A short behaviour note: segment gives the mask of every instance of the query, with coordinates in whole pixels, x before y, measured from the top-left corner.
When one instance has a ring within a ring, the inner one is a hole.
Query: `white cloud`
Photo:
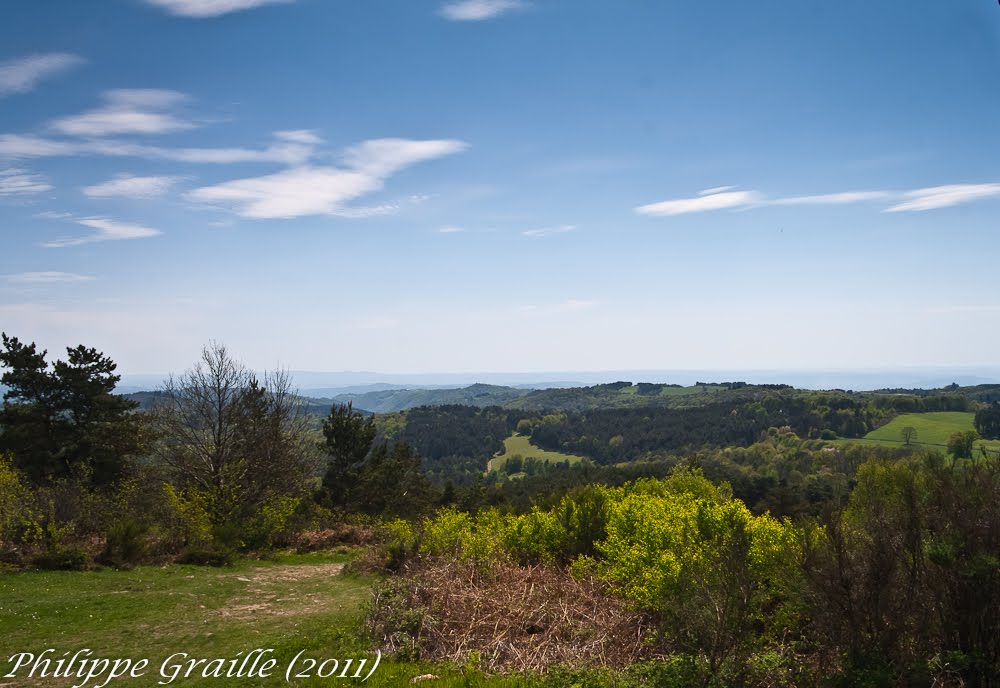
[[[214,17],[234,12],[242,11],[265,5],[293,2],[293,0],[144,0],[147,4],[158,7],[175,16],[194,18],[203,18]]]
[[[446,234],[464,233],[466,231],[464,228],[456,226],[445,226],[436,230],[437,233]]]
[[[342,160],[353,170],[376,177],[386,177],[401,169],[417,163],[461,152],[469,148],[467,143],[456,140],[413,140],[394,138],[368,140],[347,150]]]
[[[195,127],[192,123],[179,119],[167,111],[188,98],[183,94],[175,91],[156,89],[120,89],[104,92],[104,106],[80,114],[55,120],[51,125],[53,129],[70,136],[97,137],[125,134],[161,134]]]
[[[385,204],[380,206],[363,207],[341,208],[334,210],[331,214],[341,217],[347,218],[358,219],[396,214],[399,210],[399,206],[395,204]]]
[[[245,162],[271,162],[291,165],[302,164],[313,156],[314,147],[290,142],[273,144],[264,149],[228,148],[185,148],[181,149],[147,148],[137,151],[141,157],[149,157],[191,163],[204,163],[227,164]]]
[[[9,134],[0,134],[0,156],[12,158],[30,158],[93,155],[115,157],[130,157],[191,163],[226,164],[246,162],[268,162],[292,165],[302,164],[313,155],[314,146],[280,140],[264,149],[230,148],[166,148],[105,139],[84,141],[62,140],[29,135]]]
[[[71,155],[75,155],[83,151],[83,146],[77,143],[50,139],[31,135],[3,134],[0,138],[0,155],[9,158],[25,158],[48,157]]]
[[[47,53],[31,55],[0,63],[0,96],[27,92],[31,90],[42,80],[56,75],[83,62],[81,58],[75,55],[67,53]]]
[[[397,206],[387,205],[370,208],[350,208],[346,204],[362,196],[382,188],[385,180],[395,172],[409,165],[465,150],[467,143],[450,140],[413,141],[402,139],[379,139],[365,142],[349,149],[344,156],[348,169],[326,166],[298,166],[270,175],[235,180],[194,190],[186,196],[193,201],[231,206],[242,216],[255,219],[285,219],[310,215],[335,215],[345,217],[366,217],[394,212]]]
[[[988,183],[986,184],[972,184],[950,185],[924,188],[904,193],[904,201],[887,209],[886,212],[923,211],[949,207],[982,199],[1000,196],[1000,183]]]
[[[559,226],[539,228],[522,231],[521,234],[528,237],[541,237],[571,232],[576,230],[576,226],[572,225],[563,225]]]
[[[65,272],[49,271],[43,271],[39,272],[26,272],[15,274],[6,275],[5,277],[9,282],[36,284],[41,283],[76,282],[92,281],[97,278],[91,276]]]
[[[460,0],[445,4],[440,9],[439,14],[447,19],[454,21],[482,21],[496,17],[506,12],[524,7],[524,3],[519,0]]]
[[[96,198],[119,197],[141,199],[147,199],[160,196],[167,192],[178,179],[177,177],[165,176],[142,176],[120,175],[115,178],[102,183],[83,188],[83,193],[90,197]]]
[[[213,186],[199,188],[187,195],[190,199],[198,202],[236,206],[239,215],[255,219],[291,218],[308,215],[337,214],[345,203],[381,187],[381,182],[377,178],[357,172],[345,171],[330,167],[300,167],[265,176],[236,180]]]
[[[647,215],[660,216],[669,216],[731,208],[749,207],[759,202],[758,193],[750,191],[726,191],[724,192],[710,193],[696,197],[666,201],[645,205],[636,208],[636,212]]]
[[[285,141],[313,146],[319,145],[323,143],[323,139],[318,136],[313,130],[285,130],[274,133],[275,138]]]
[[[704,190],[696,197],[672,200],[640,206],[634,210],[642,215],[669,216],[726,209],[744,209],[766,206],[842,205],[898,198],[901,194],[883,191],[855,191],[813,195],[782,197],[770,199],[757,191],[733,191],[731,185]],[[954,189],[967,189],[967,187],[939,187],[910,193],[902,196],[917,199],[911,202],[939,202],[938,195],[930,192],[946,190],[942,197],[951,198],[956,195],[947,191]],[[1000,194],[1000,185],[982,185],[977,190],[965,191],[965,195],[978,197]],[[989,192],[981,187],[994,186],[996,190]],[[896,207],[889,210],[911,208]]]
[[[124,223],[104,217],[90,217],[76,220],[77,223],[95,230],[94,233],[83,236],[63,238],[43,243],[44,247],[57,248],[106,241],[146,238],[158,235],[162,232],[158,230],[140,225]]]
[[[30,173],[26,170],[14,168],[0,170],[0,196],[10,195],[33,194],[51,190],[53,187],[40,175]]]
[[[773,205],[831,205],[848,204],[890,198],[891,194],[880,191],[864,191],[860,192],[847,192],[827,194],[792,197],[776,199],[768,202]]]
[[[698,195],[703,196],[712,195],[732,190],[737,187],[733,186],[718,186],[720,187],[715,187],[701,191]]]

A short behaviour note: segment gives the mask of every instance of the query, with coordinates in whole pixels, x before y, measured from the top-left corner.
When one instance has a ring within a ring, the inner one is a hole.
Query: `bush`
[[[147,551],[146,537],[149,531],[149,527],[133,519],[126,519],[113,525],[107,534],[104,548],[98,559],[99,563],[117,567],[130,566],[141,562],[145,556]]]
[[[175,538],[180,544],[190,546],[196,549],[203,548],[213,541],[212,525],[209,513],[209,495],[193,490],[185,492],[178,492],[170,483],[163,483],[163,489],[170,514],[170,527]]]
[[[673,654],[659,660],[636,664],[629,668],[628,675],[636,684],[658,688],[686,688],[693,686],[705,684],[702,659],[696,656]]]
[[[420,538],[416,536],[410,523],[401,518],[381,523],[377,529],[375,546],[368,549],[364,555],[351,561],[347,570],[360,573],[393,573],[402,570],[406,564],[420,549]]]
[[[77,547],[56,546],[45,552],[34,556],[31,560],[31,565],[39,569],[48,570],[79,571],[87,569],[90,563],[89,557],[85,551]]]
[[[38,515],[35,511],[33,495],[19,472],[14,468],[13,457],[0,453],[0,553],[10,551],[22,546],[32,544],[41,540],[43,534]]]
[[[277,542],[289,542],[288,523],[295,513],[301,500],[297,497],[275,496],[268,499],[260,508],[250,520],[244,530],[246,540],[244,546],[250,549],[263,549],[273,547]]]
[[[509,516],[501,520],[503,525],[501,538],[504,550],[516,562],[523,565],[544,563],[549,564],[554,563],[556,558],[568,550],[568,536],[566,528],[560,523],[556,513],[542,510],[536,507],[530,513],[519,516]]]
[[[756,648],[767,644],[770,626],[777,621],[786,624],[796,616],[784,607],[788,601],[782,593],[799,577],[796,531],[790,524],[779,522],[769,516],[753,516],[742,502],[729,498],[693,471],[683,471],[664,481],[641,482],[628,489],[611,505],[606,539],[596,547],[605,559],[605,576],[613,588],[643,610],[657,614],[668,639],[681,649],[692,654],[706,653],[708,675],[715,676],[731,661],[740,661]]]
[[[218,546],[213,547],[201,548],[193,548],[184,550],[177,559],[177,563],[201,566],[222,567],[228,566],[232,564],[236,557],[236,553],[232,550]]]

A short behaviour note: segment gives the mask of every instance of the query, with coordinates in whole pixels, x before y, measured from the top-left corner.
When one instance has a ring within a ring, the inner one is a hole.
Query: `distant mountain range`
[[[720,370],[634,371],[396,375],[358,372],[333,373],[297,371],[291,373],[300,395],[308,399],[311,412],[325,413],[333,403],[352,403],[356,409],[377,413],[388,413],[421,406],[437,406],[454,404],[483,407],[496,405],[526,410],[553,409],[571,410],[601,406],[629,406],[637,404],[672,405],[698,401],[678,389],[691,389],[698,383],[721,383],[742,380],[752,385],[782,383],[800,389],[880,390],[885,389],[940,389],[954,383],[963,387],[1000,383],[1000,369],[951,367],[848,371],[794,370],[782,371]],[[166,376],[149,374],[137,375],[124,374],[117,391],[132,396],[145,406],[151,403]],[[610,391],[606,386],[617,381],[643,381],[643,393],[637,395],[627,390]],[[649,385],[667,385],[664,392],[649,396]],[[0,396],[6,390],[0,384]]]
[[[620,382],[580,387],[530,390],[494,385],[476,384],[460,388],[426,389],[383,389],[340,394],[330,397],[303,396],[308,414],[326,416],[333,404],[350,404],[359,412],[384,414],[405,411],[416,407],[457,405],[483,408],[493,406],[525,411],[555,411],[578,412],[592,409],[657,408],[690,408],[718,402],[741,402],[781,393],[810,394],[815,392],[785,385],[752,385],[741,381],[719,384],[682,385]],[[1000,385],[988,385],[924,388],[900,388],[880,390],[883,394],[914,394],[921,396],[957,392],[977,401],[990,402],[1000,399]],[[163,393],[144,391],[126,394],[144,409],[150,409]]]
[[[420,406],[462,405],[480,407],[501,406],[532,393],[532,390],[484,384],[474,384],[467,387],[454,389],[391,389],[360,393],[339,394],[332,398],[335,403],[352,403],[354,407],[376,413],[390,413]]]
[[[954,382],[963,386],[1000,383],[1000,367],[917,367],[890,369],[848,370],[761,370],[757,369],[572,371],[529,373],[465,373],[389,374],[369,372],[338,372],[290,371],[295,384],[304,396],[331,398],[341,395],[398,390],[460,389],[479,384],[519,389],[546,389],[590,386],[624,380],[692,386],[697,382],[722,382],[738,380],[754,384],[785,383],[801,389],[834,389],[867,390],[890,388],[940,388]],[[158,389],[166,376],[147,374],[140,375],[124,374],[118,390],[123,393]]]

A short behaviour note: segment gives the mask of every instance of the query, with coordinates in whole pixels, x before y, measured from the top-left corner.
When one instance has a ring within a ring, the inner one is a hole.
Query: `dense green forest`
[[[452,406],[422,407],[380,417],[377,422],[386,438],[405,441],[416,447],[435,481],[469,485],[477,480],[491,457],[503,450],[503,440],[516,430],[540,448],[583,456],[598,464],[609,465],[652,460],[668,455],[727,446],[747,447],[760,439],[770,427],[789,427],[800,437],[816,439],[859,438],[903,412],[967,411],[974,403],[960,394],[946,393],[923,396],[801,391],[781,386],[740,386],[729,383],[726,392],[739,395],[727,401],[718,401],[720,394],[703,398],[700,405],[680,407],[653,406],[596,409],[574,412]],[[582,399],[590,399],[594,388],[579,390]],[[564,398],[571,390],[558,390]]]
[[[871,393],[796,390],[784,385],[697,385],[691,388],[626,383],[521,395],[506,406],[440,405],[374,415],[337,402],[321,406],[298,395],[282,371],[256,374],[219,344],[209,345],[190,369],[141,399],[116,395],[116,363],[95,349],[78,346],[54,362],[39,348],[4,334],[0,362],[5,395],[0,414],[0,574],[34,569],[128,568],[142,563],[220,565],[282,549],[308,550],[350,543],[355,568],[381,577],[358,637],[401,661],[418,659],[504,673],[525,671],[552,686],[995,686],[1000,675],[1000,459],[975,442],[998,434],[1000,407],[983,388]],[[977,428],[954,432],[940,451],[920,444],[907,426],[898,442],[850,442],[904,414],[952,412]],[[507,446],[548,450],[547,458],[508,456],[490,472],[486,465]],[[538,410],[520,402],[541,396],[560,406]],[[629,402],[598,406],[604,396]],[[605,626],[631,641],[611,640]]]

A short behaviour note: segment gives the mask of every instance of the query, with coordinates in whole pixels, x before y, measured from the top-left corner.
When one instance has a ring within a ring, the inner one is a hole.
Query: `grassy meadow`
[[[951,433],[975,430],[973,422],[975,414],[971,412],[928,412],[902,414],[894,418],[887,424],[870,432],[861,439],[845,439],[836,441],[846,443],[859,443],[883,446],[887,444],[901,446],[905,444],[902,438],[902,428],[911,427],[916,430],[916,438],[910,443],[919,447],[945,449]],[[991,451],[1000,451],[1000,440],[983,440],[976,443],[976,451],[982,445]]]
[[[231,658],[258,648],[273,648],[278,667],[269,679],[180,677],[170,684],[176,686],[254,686],[285,685],[284,669],[300,650],[311,658],[365,658],[372,642],[361,639],[359,629],[364,602],[370,599],[374,578],[342,574],[346,557],[326,554],[285,556],[272,561],[241,561],[227,569],[179,565],[138,567],[127,571],[107,569],[83,572],[32,572],[0,575],[0,662],[17,652],[39,653],[53,647],[56,656],[86,648],[93,650],[93,657],[147,659],[151,660],[144,678],[115,680],[111,685],[153,685],[163,661],[176,652],[186,652],[194,658]],[[462,670],[383,661],[365,686],[406,686],[413,677],[431,672],[441,677],[433,686],[485,686],[503,688],[533,685],[527,679],[464,676]],[[24,668],[13,685],[71,686],[71,680],[47,678],[24,679]],[[288,685],[328,685],[331,679],[293,679]],[[13,665],[1,662],[4,673]]]
[[[508,458],[519,455],[525,459],[533,458],[546,463],[558,463],[567,461],[571,464],[585,460],[580,456],[546,450],[533,445],[529,438],[515,433],[504,440],[504,452],[490,460],[488,464],[488,471],[502,470]]]

